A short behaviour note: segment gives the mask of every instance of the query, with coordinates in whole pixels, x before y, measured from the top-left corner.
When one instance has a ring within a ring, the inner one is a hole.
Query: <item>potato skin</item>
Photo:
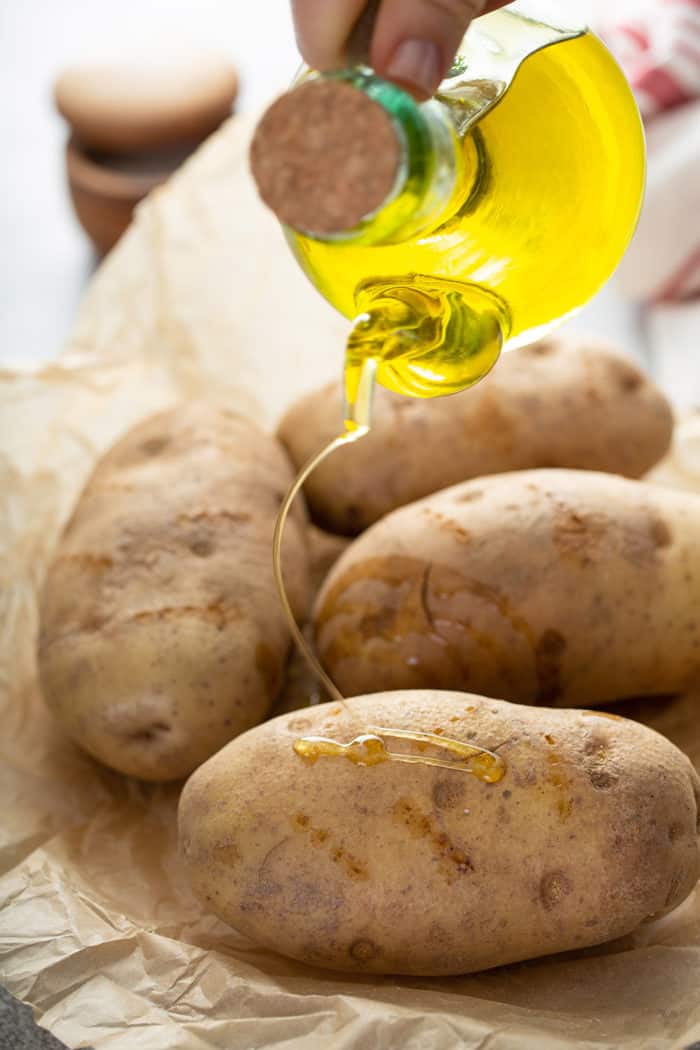
[[[274,705],[270,717],[328,700],[329,696],[316,674],[309,665],[301,650],[295,645],[286,667],[285,683]],[[335,561],[351,542],[348,538],[323,532],[312,524],[307,527],[307,537],[309,556],[309,571],[312,593],[316,594]],[[302,631],[312,641],[312,631],[309,622],[302,624]]]
[[[377,694],[281,716],[239,737],[198,769],[184,787],[179,810],[180,843],[194,890],[211,911],[260,944],[304,962],[342,970],[427,975],[466,973],[551,953],[598,944],[634,930],[641,923],[674,907],[688,895],[700,874],[697,821],[700,783],[687,758],[663,737],[635,723],[592,712],[529,708],[459,693],[418,691]],[[390,762],[363,768],[342,757],[320,758],[312,765],[295,755],[292,742],[301,735],[323,735],[346,743],[370,725],[434,732],[497,750],[507,763],[503,780],[489,785],[465,771]]]
[[[48,572],[40,608],[39,668],[44,698],[70,736],[89,753],[114,769],[149,781],[182,778],[229,740],[264,717],[281,687],[290,640],[274,588],[271,564],[272,531],[279,503],[293,476],[279,444],[241,416],[209,404],[189,403],[153,417],[130,430],[99,462],[66,528]],[[304,522],[299,515],[290,522],[284,562],[291,598],[298,615],[303,615],[309,595]]]
[[[700,497],[610,475],[579,471],[540,470],[498,475],[465,483],[389,514],[355,541],[334,565],[317,599],[315,618],[316,642],[322,662],[344,695],[358,695],[369,690],[411,688],[456,688],[527,703],[585,706],[625,697],[682,692],[700,681]]]
[[[688,693],[665,697],[653,697],[633,698],[614,705],[612,713],[640,722],[668,739],[687,755],[696,770],[700,772],[700,719],[698,715],[700,708],[700,693],[697,689]]]
[[[539,467],[560,467],[606,471],[639,478],[668,451],[674,422],[668,401],[637,366],[608,347],[578,336],[556,336],[504,355],[490,374],[474,388],[454,396],[430,400],[414,400],[378,388],[375,397],[373,429],[363,440],[339,450],[315,471],[304,489],[313,519],[329,530],[353,536],[396,508],[464,480],[483,475]],[[338,433],[342,414],[340,386],[331,384],[303,398],[285,414],[278,431],[297,469]]]

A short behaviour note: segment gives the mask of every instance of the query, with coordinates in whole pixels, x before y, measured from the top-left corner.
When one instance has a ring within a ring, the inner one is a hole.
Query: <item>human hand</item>
[[[372,66],[378,74],[401,85],[421,100],[433,94],[448,71],[458,47],[471,20],[481,14],[504,6],[510,0],[380,0],[375,0],[378,11],[371,38],[369,57]],[[367,4],[367,0],[291,0],[298,44],[303,57],[311,67],[324,71],[346,65],[345,45]]]

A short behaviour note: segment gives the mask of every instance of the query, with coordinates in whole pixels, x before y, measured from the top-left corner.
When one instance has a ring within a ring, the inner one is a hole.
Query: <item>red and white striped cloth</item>
[[[646,198],[639,227],[619,273],[623,290],[634,299],[651,303],[668,303],[700,298],[700,0],[656,0],[638,20],[627,20],[600,30],[628,76],[647,126],[648,170]]]
[[[621,22],[604,31],[604,35],[627,73],[643,116],[648,119],[663,111],[692,101],[700,96],[700,0],[660,0],[642,20]]]

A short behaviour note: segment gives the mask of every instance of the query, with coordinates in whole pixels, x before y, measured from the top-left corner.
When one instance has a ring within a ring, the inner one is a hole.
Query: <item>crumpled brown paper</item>
[[[39,700],[35,673],[36,593],[58,532],[98,454],[133,421],[184,396],[215,396],[271,422],[298,392],[339,372],[344,325],[304,282],[250,186],[245,169],[246,126],[234,121],[217,134],[171,182],[142,206],[135,224],[92,282],[67,350],[58,361],[36,372],[0,372],[0,685],[2,806],[0,820],[0,977],[14,994],[32,1003],[39,1021],[72,1047],[90,1044],[98,1050],[250,1050],[270,1047],[392,1050],[622,1048],[681,1050],[700,1038],[700,894],[676,912],[613,946],[454,979],[363,978],[319,971],[276,957],[204,913],[187,888],[177,858],[174,819],[178,788],[140,785],[101,768],[64,739]],[[656,711],[659,725],[700,760],[700,732],[692,698]],[[700,455],[693,484],[700,489]]]

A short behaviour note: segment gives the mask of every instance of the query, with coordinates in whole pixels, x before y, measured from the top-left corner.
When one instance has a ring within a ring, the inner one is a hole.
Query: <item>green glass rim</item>
[[[377,209],[365,216],[355,228],[323,239],[337,241],[351,240],[355,243],[377,244],[387,241],[410,220],[420,206],[430,186],[435,164],[429,126],[421,107],[410,94],[397,85],[379,77],[366,67],[355,67],[324,75],[330,79],[340,80],[357,88],[382,107],[391,119],[401,146],[401,160],[394,185],[388,196]]]

